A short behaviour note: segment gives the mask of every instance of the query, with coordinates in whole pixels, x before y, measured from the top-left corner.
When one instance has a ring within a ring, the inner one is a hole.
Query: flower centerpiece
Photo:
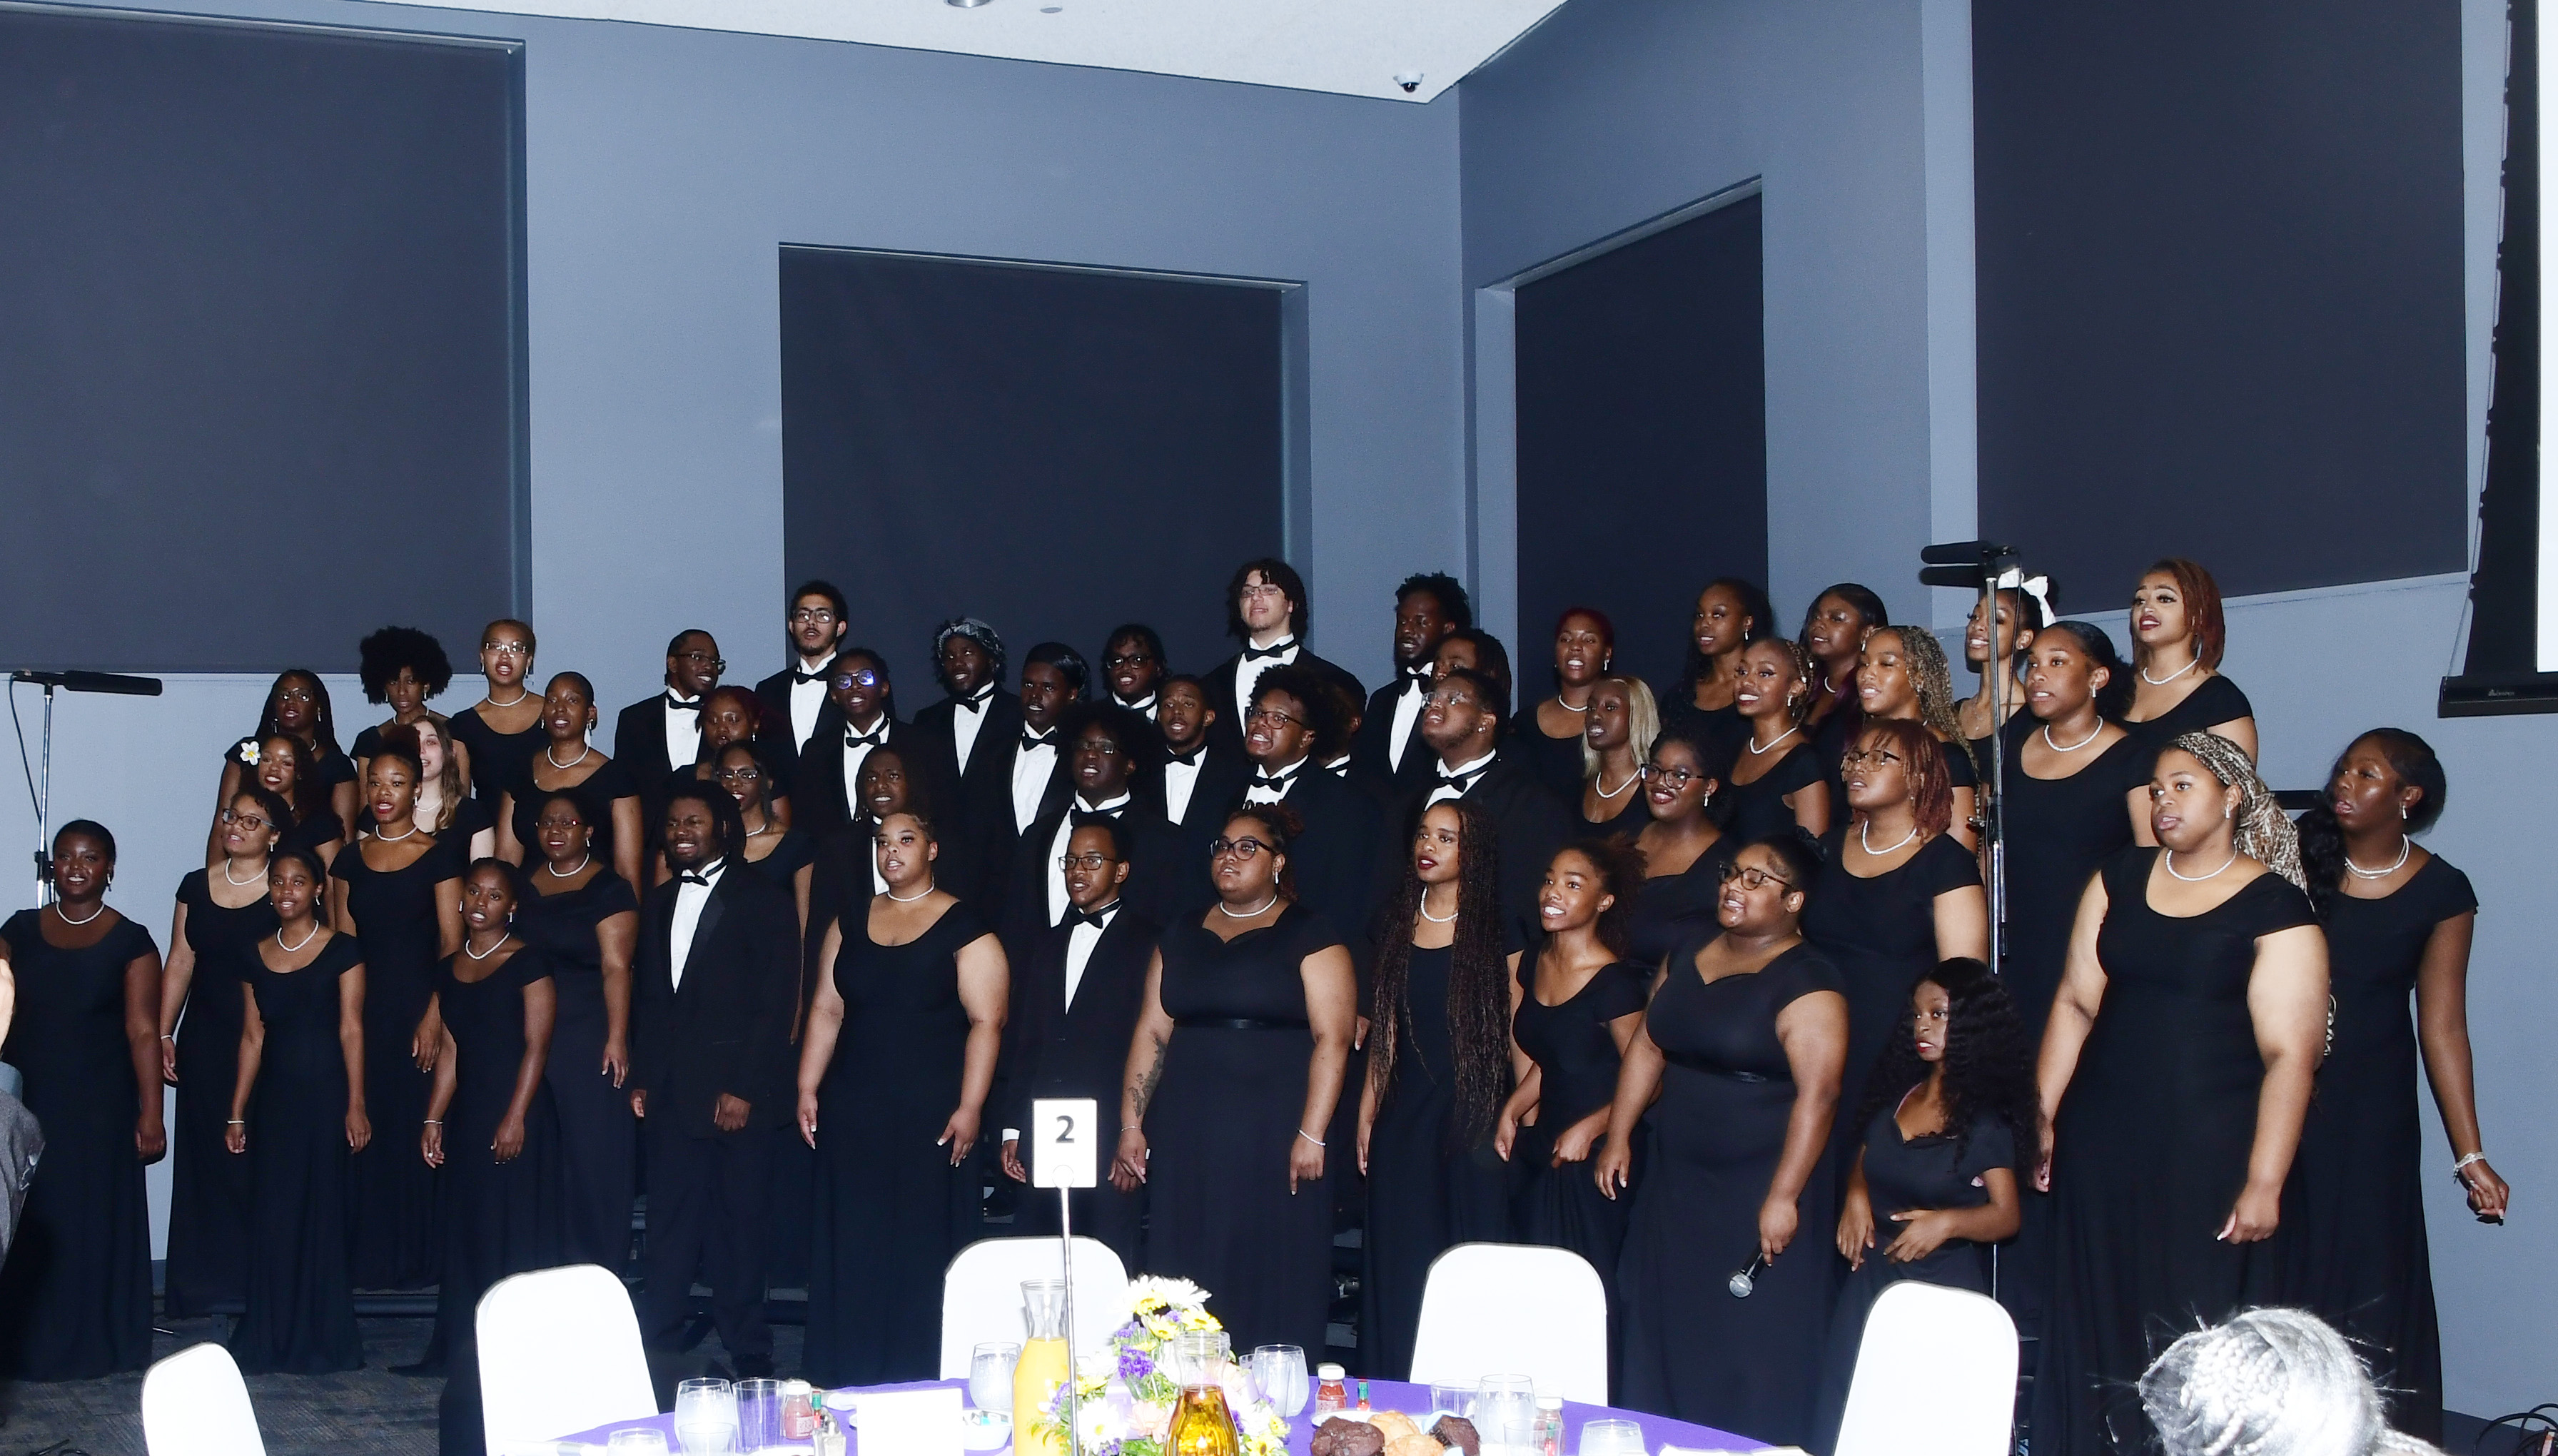
[[[1208,1293],[1188,1280],[1141,1275],[1129,1281],[1129,1317],[1110,1336],[1098,1359],[1079,1357],[1077,1388],[1081,1451],[1087,1456],[1164,1456],[1171,1422],[1182,1391],[1170,1369],[1170,1345],[1181,1334],[1219,1332],[1222,1325],[1205,1309]],[[1220,1383],[1244,1456],[1285,1456],[1289,1427],[1284,1417],[1265,1400],[1234,1361],[1224,1363]],[[1062,1383],[1033,1420],[1031,1430],[1063,1439],[1066,1420],[1066,1395]]]

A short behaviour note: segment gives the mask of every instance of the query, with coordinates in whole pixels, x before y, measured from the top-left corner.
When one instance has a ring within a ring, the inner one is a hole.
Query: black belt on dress
[[[1744,1084],[1761,1084],[1787,1079],[1776,1079],[1763,1075],[1709,1063],[1701,1059],[1671,1054],[1663,1052],[1664,1060],[1683,1069]]]
[[[1185,1029],[1222,1029],[1256,1031],[1306,1030],[1311,1027],[1309,1021],[1256,1018],[1185,1017],[1176,1019],[1175,1027]]]

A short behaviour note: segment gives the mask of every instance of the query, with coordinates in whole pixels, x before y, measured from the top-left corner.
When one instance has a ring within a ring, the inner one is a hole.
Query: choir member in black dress
[[[1648,971],[1695,934],[1711,935],[1725,868],[1742,841],[1725,833],[1718,817],[1728,808],[1728,799],[1716,800],[1731,766],[1729,752],[1716,741],[1665,730],[1656,740],[1644,768],[1644,795],[1650,818],[1633,842],[1643,858],[1642,890],[1626,914],[1626,950],[1632,960]]]
[[[811,579],[793,590],[785,612],[785,631],[790,664],[759,681],[754,689],[763,708],[761,741],[772,761],[795,768],[798,756],[813,733],[826,699],[837,651],[849,627],[848,605],[842,592],[828,581]]]
[[[1142,714],[1151,722],[1158,716],[1158,692],[1170,669],[1162,640],[1153,628],[1141,623],[1127,623],[1111,631],[1098,661],[1101,681],[1111,701]]]
[[[247,785],[263,789],[282,798],[291,811],[276,848],[297,847],[312,850],[325,863],[332,861],[338,848],[346,842],[346,827],[332,806],[332,792],[320,784],[313,753],[294,738],[279,734],[234,749],[235,760],[246,754],[245,765],[254,771]],[[219,853],[221,841],[217,833],[214,848]]]
[[[764,742],[763,723],[765,708],[760,698],[744,687],[733,684],[713,688],[704,695],[695,759],[675,769],[666,789],[682,783],[707,783],[716,780],[715,765],[720,755],[732,745],[745,745],[763,766],[766,806],[775,823],[785,829],[793,823],[791,794],[793,771],[788,762],[774,755]],[[653,853],[645,857],[653,873],[662,870],[662,863]]]
[[[1365,927],[1377,885],[1381,817],[1371,797],[1357,787],[1322,772],[1313,750],[1338,736],[1339,728],[1323,676],[1309,667],[1273,667],[1258,680],[1244,738],[1244,754],[1255,766],[1243,799],[1253,804],[1286,803],[1299,822],[1290,836],[1291,901],[1326,921],[1335,939],[1344,944]]]
[[[1659,735],[1658,711],[1648,686],[1634,678],[1608,678],[1596,685],[1587,702],[1584,745],[1585,778],[1573,791],[1582,824],[1604,835],[1632,839],[1649,822],[1648,802],[1637,787],[1652,746]]]
[[[375,825],[332,861],[329,906],[332,929],[356,939],[367,970],[364,1004],[366,1107],[386,1136],[354,1158],[354,1277],[358,1288],[415,1288],[436,1281],[436,1180],[412,1153],[409,1132],[423,1122],[440,1028],[433,1024],[430,1009],[435,964],[459,948],[462,939],[460,846],[425,831],[413,818],[418,767],[415,732],[396,728],[383,733],[368,774],[367,797]]]
[[[1199,909],[1197,892],[1183,881],[1198,879],[1197,863],[1182,860],[1182,837],[1151,804],[1139,804],[1132,788],[1135,778],[1150,769],[1159,736],[1140,713],[1111,703],[1079,703],[1066,709],[1057,721],[1065,795],[1053,796],[1021,839],[1008,881],[1012,889],[1000,927],[1008,954],[1019,961],[1065,920],[1070,903],[1064,862],[1073,828],[1104,818],[1118,825],[1129,872],[1121,892],[1130,905],[1160,925],[1170,919],[1176,905]]]
[[[1882,1059],[1873,1067],[1851,1120],[1860,1131],[1844,1143],[1844,1190],[1835,1242],[1852,1267],[1831,1320],[1818,1397],[1814,1451],[1832,1450],[1848,1396],[1867,1320],[1876,1299],[1893,1284],[1911,1279],[1983,1293],[1992,1287],[1991,1243],[2014,1235],[2021,1223],[2018,1156],[2034,1139],[2040,1121],[2029,1044],[2003,984],[1978,959],[1965,956],[1935,965],[1915,986]]]
[[[820,731],[806,739],[792,773],[792,825],[822,837],[846,829],[861,813],[860,773],[869,753],[883,746],[905,749],[916,741],[917,729],[897,717],[893,683],[885,658],[866,646],[841,649],[830,671]],[[866,841],[861,852],[866,860],[869,852]]]
[[[2333,1036],[2301,1137],[2299,1214],[2284,1299],[2310,1307],[2346,1335],[2371,1363],[2394,1428],[2439,1443],[2443,1435],[2441,1355],[2421,1188],[2422,1136],[2415,1088],[2419,1053],[2444,1123],[2454,1173],[2482,1221],[2501,1221],[2510,1191],[2486,1158],[2479,1126],[2465,999],[2477,900],[2464,872],[2411,841],[2439,818],[2448,786],[2439,760],[2423,738],[2386,727],[2355,738],[2331,772],[2327,797],[2299,820],[2307,892],[2325,923],[2335,1009]]]
[[[2042,594],[2049,589],[2046,577],[2034,577],[1983,595],[1968,617],[1964,645],[1965,661],[1981,676],[1980,689],[1957,706],[1957,719],[1961,736],[1971,746],[1986,778],[1990,735],[2024,707],[2023,684],[2017,672],[2039,630],[2053,619]]]
[[[539,952],[552,976],[556,1010],[545,1074],[559,1125],[566,1256],[620,1272],[629,1258],[638,1129],[623,1089],[630,1069],[632,978],[640,916],[634,891],[591,853],[592,830],[575,796],[560,793],[543,801],[535,828],[541,864],[526,874],[515,917],[515,935]]]
[[[1406,800],[1393,822],[1416,826],[1422,810],[1434,803],[1463,798],[1491,818],[1498,841],[1502,922],[1519,944],[1533,934],[1536,893],[1553,853],[1570,836],[1571,810],[1544,790],[1524,765],[1496,753],[1506,713],[1506,684],[1483,669],[1454,668],[1442,673],[1423,714],[1423,738],[1437,759],[1437,772],[1428,790]]]
[[[1918,723],[1894,718],[1871,721],[1844,759],[1850,820],[1822,840],[1827,869],[1803,916],[1803,933],[1839,969],[1848,999],[1850,1038],[1841,1093],[1843,1107],[1862,1106],[1864,1080],[1897,1030],[1908,1024],[1910,990],[1935,964],[1955,957],[1986,959],[1989,942],[1988,910],[1975,857],[1950,830],[1952,800],[1941,746]],[[1843,1119],[1835,1137],[1841,1167],[1850,1162],[1862,1122]]]
[[[1450,633],[1473,626],[1472,603],[1463,586],[1453,576],[1433,572],[1408,576],[1397,588],[1392,638],[1395,678],[1367,698],[1352,748],[1353,772],[1371,784],[1386,787],[1396,795],[1412,791],[1428,777],[1430,756],[1418,739],[1419,715],[1431,685],[1435,650]]]
[[[1324,1342],[1332,1290],[1333,1204],[1326,1132],[1340,1100],[1356,1021],[1356,975],[1342,939],[1295,901],[1289,857],[1296,814],[1282,803],[1236,811],[1210,846],[1216,900],[1203,916],[1167,929],[1148,974],[1144,1008],[1124,1066],[1118,1149],[1109,1176],[1122,1191],[1146,1184],[1150,1204],[1147,1261],[1153,1271],[1195,1280],[1238,1348],[1285,1342],[1312,1351]]]
[[[1067,842],[1064,875],[1071,908],[1064,923],[1049,930],[1013,966],[1003,1079],[997,1094],[1001,1106],[1001,1167],[1016,1184],[1029,1182],[1017,1144],[1037,1098],[1090,1098],[1105,1110],[1115,1105],[1128,1045],[1143,1007],[1146,979],[1163,926],[1128,903],[1121,893],[1130,873],[1128,843],[1118,820],[1102,819],[1075,826]],[[1144,1189],[1107,1183],[1070,1194],[1072,1228],[1107,1244],[1131,1269],[1142,1267]],[[1024,1198],[1017,1207],[1017,1233],[1059,1233],[1056,1205],[1045,1194]]]
[[[989,858],[990,841],[1001,835],[1008,856],[1012,810],[1011,772],[1024,723],[1019,698],[1000,686],[1007,662],[1003,643],[991,626],[972,618],[943,621],[934,637],[935,673],[946,697],[917,713],[914,725],[924,760],[924,777],[910,763],[907,773],[928,791],[942,782],[953,786],[947,802],[934,802],[932,809],[941,840],[960,852],[965,863],[944,868],[937,877],[942,887],[966,902],[994,905],[1009,858]]]
[[[1641,1025],[1651,971],[1626,959],[1629,915],[1642,887],[1642,856],[1620,840],[1584,840],[1556,853],[1539,896],[1540,942],[1514,974],[1510,1025],[1516,1088],[1503,1109],[1495,1135],[1496,1150],[1511,1163],[1513,1238],[1570,1249],[1591,1261],[1616,1309],[1615,1283],[1630,1201],[1602,1196],[1588,1164],[1607,1129],[1623,1055]],[[1628,1180],[1639,1186],[1641,1150]]]
[[[452,729],[468,750],[475,797],[495,815],[506,791],[521,777],[546,741],[542,726],[545,699],[528,688],[536,642],[531,628],[518,620],[500,618],[484,629],[480,657],[488,689],[481,700],[452,718]]]
[[[453,675],[450,661],[438,639],[416,628],[389,626],[374,631],[359,642],[359,679],[367,703],[388,705],[392,716],[385,722],[362,729],[349,749],[359,783],[382,729],[394,726],[416,726],[428,718],[427,701],[441,694],[449,686]],[[467,747],[458,756],[466,784],[470,776]]]
[[[711,779],[736,801],[745,834],[741,858],[792,897],[796,921],[804,939],[807,932],[816,845],[814,836],[777,820],[769,799],[768,767],[751,740],[737,740],[718,751]]]
[[[800,975],[794,987],[790,1042],[797,1046],[813,988],[811,911],[818,844],[814,834],[775,822],[765,793],[771,771],[752,740],[740,740],[719,750],[714,780],[736,800],[745,833],[741,862],[792,896],[802,953]],[[767,1129],[775,1143],[773,1159],[771,1278],[775,1284],[803,1287],[808,1265],[810,1204],[813,1196],[814,1157],[787,1126]],[[816,925],[814,935],[822,938],[824,926]]]
[[[1820,868],[1813,846],[1788,832],[1741,848],[1718,905],[1719,934],[1681,946],[1656,977],[1642,1032],[1628,1047],[1595,1176],[1602,1192],[1616,1198],[1628,1187],[1638,1120],[1650,1107],[1650,1161],[1633,1207],[1618,1274],[1624,1354],[1617,1402],[1784,1444],[1801,1444],[1810,1434],[1815,1376],[1830,1311],[1833,1275],[1826,1235],[1835,1200],[1827,1146],[1849,1032],[1837,970],[1798,934],[1806,888]],[[1755,1293],[1735,1298],[1726,1282],[1743,1269],[1755,1271]]]
[[[2139,679],[2122,721],[2156,747],[2181,734],[2205,730],[2236,744],[2253,760],[2258,750],[2257,728],[2247,696],[2217,670],[2226,641],[2220,594],[2208,570],[2190,560],[2169,557],[2154,564],[2133,593],[2131,610],[2132,663]]]
[[[1366,1180],[1365,1260],[1360,1350],[1365,1373],[1400,1380],[1408,1375],[1427,1272],[1438,1255],[1457,1242],[1510,1240],[1507,1176],[1492,1134],[1512,1083],[1507,1031],[1518,952],[1498,917],[1497,833],[1483,810],[1456,800],[1424,811],[1399,888],[1380,918],[1371,970],[1370,1043],[1356,1125],[1358,1165]]]
[[[267,891],[269,859],[291,814],[281,798],[254,784],[235,797],[224,821],[221,857],[182,879],[162,982],[159,1017],[163,1080],[177,1088],[175,1124],[171,1129],[172,1184],[164,1280],[164,1309],[175,1317],[199,1316],[243,1297],[249,1189],[248,1167],[223,1147],[241,1039],[241,955],[277,924]]]
[[[1885,605],[1873,591],[1857,583],[1837,583],[1820,592],[1807,612],[1797,637],[1809,668],[1804,727],[1805,736],[1812,740],[1835,800],[1838,792],[1840,760],[1862,722],[1858,675],[1863,645],[1867,636],[1890,621]]]
[[[1209,729],[1216,712],[1200,679],[1184,673],[1167,678],[1159,690],[1160,707],[1157,717],[1162,749],[1158,773],[1139,780],[1135,792],[1181,832],[1184,841],[1183,862],[1195,868],[1206,861],[1206,845],[1222,826],[1224,812],[1244,791],[1256,767],[1238,748],[1228,749],[1210,741]],[[1189,896],[1205,909],[1207,891],[1202,887]]]
[[[206,850],[209,860],[220,851],[220,818],[258,761],[260,744],[276,736],[286,737],[308,761],[305,771],[338,821],[338,832],[328,837],[341,839],[352,830],[359,797],[355,766],[339,748],[327,687],[315,672],[297,668],[280,673],[272,685],[255,731],[226,750]],[[318,814],[324,802],[296,803],[298,813]]]
[[[1729,780],[1729,830],[1746,842],[1796,827],[1814,838],[1826,832],[1834,815],[1828,773],[1802,727],[1809,694],[1809,661],[1798,644],[1786,639],[1766,637],[1745,647],[1734,682],[1734,702],[1743,730]]]
[[[242,1169],[252,1191],[242,1241],[244,1309],[227,1345],[243,1372],[315,1375],[359,1368],[362,1346],[355,1322],[350,1215],[351,1159],[373,1139],[365,1098],[365,969],[355,938],[331,931],[317,921],[329,880],[316,857],[303,849],[278,851],[270,867],[269,932],[232,949],[243,1014],[227,1100],[224,1152]]]
[[[712,786],[679,785],[670,793],[660,843],[673,877],[647,894],[633,973],[633,1058],[628,1091],[645,1141],[648,1216],[644,1290],[637,1304],[643,1341],[670,1352],[680,1336],[696,1275],[711,1286],[712,1316],[740,1379],[772,1376],[772,1337],[764,1309],[770,1230],[767,1209],[773,1126],[789,1121],[790,1029],[800,950],[789,895],[735,863],[745,835],[732,797]]]
[[[29,1186],[7,1262],[0,1265],[0,1377],[32,1381],[83,1380],[144,1367],[151,1358],[152,1290],[144,1167],[166,1153],[158,1031],[162,960],[150,933],[103,902],[117,862],[113,836],[97,822],[78,818],[55,833],[51,870],[55,905],[20,911],[0,927],[0,961],[12,967],[17,997],[0,1056],[24,1076],[23,1103],[42,1123],[45,1146]]]
[[[713,636],[694,628],[680,633],[668,642],[662,690],[619,711],[613,737],[613,757],[640,788],[640,824],[655,823],[662,817],[662,801],[666,782],[676,770],[694,765],[701,757],[705,700],[718,685],[725,664]]]
[[[626,881],[640,884],[644,848],[639,787],[619,764],[593,747],[589,740],[598,720],[592,685],[581,673],[562,672],[549,679],[539,722],[544,742],[499,800],[497,856],[518,867],[533,861],[534,824],[541,801],[560,791],[576,794],[594,828],[594,846]]]
[[[1203,679],[1208,698],[1217,715],[1210,723],[1211,740],[1229,750],[1239,749],[1260,674],[1279,666],[1302,665],[1345,686],[1354,702],[1364,700],[1366,690],[1346,670],[1314,654],[1305,644],[1311,636],[1311,599],[1299,574],[1289,563],[1272,558],[1255,558],[1236,568],[1225,596],[1227,634],[1242,643],[1239,653],[1210,670]]]
[[[1976,850],[1979,840],[1975,822],[1981,801],[1977,769],[1970,747],[1962,738],[1948,667],[1940,645],[1929,631],[1916,626],[1880,626],[1869,633],[1856,672],[1855,691],[1859,701],[1858,726],[1868,721],[1897,720],[1916,722],[1936,745],[1949,779],[1951,811],[1948,831],[1966,850]],[[1841,737],[1842,755],[1855,734]]]
[[[801,1136],[819,1155],[805,1370],[809,1379],[827,1386],[931,1379],[936,1372],[942,1271],[978,1226],[979,1188],[963,1171],[979,1138],[1000,1056],[1011,975],[1001,945],[986,920],[933,882],[933,829],[927,819],[902,812],[882,822],[875,853],[887,890],[829,926],[819,961],[820,981],[798,1059],[796,1120]]]
[[[2325,1035],[2329,998],[2326,946],[2303,892],[2293,827],[2236,744],[2194,732],[2163,747],[2152,776],[2152,825],[2161,847],[2127,849],[2108,859],[2085,893],[2072,931],[2065,975],[2042,1044],[2037,1075],[2047,1128],[2037,1181],[2053,1192],[2054,1271],[2030,1433],[2037,1452],[2075,1456],[2149,1438],[2132,1386],[2169,1331],[2281,1297],[2283,1202]]]
[[[1776,620],[1762,587],[1734,578],[1718,578],[1701,589],[1691,623],[1689,653],[1679,677],[1656,692],[1665,731],[1703,737],[1737,753],[1746,730],[1737,710],[1735,692],[1742,650],[1750,643],[1773,633]]]
[[[1556,692],[1522,714],[1517,733],[1518,751],[1524,754],[1540,782],[1559,797],[1568,799],[1580,789],[1585,774],[1582,738],[1592,691],[1613,669],[1614,629],[1608,616],[1594,608],[1575,606],[1562,613],[1553,638]]]

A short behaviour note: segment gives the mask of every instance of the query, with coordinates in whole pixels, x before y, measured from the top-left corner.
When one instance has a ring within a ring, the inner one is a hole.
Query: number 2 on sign
[[[1044,1188],[1090,1188],[1096,1186],[1098,1169],[1095,1144],[1089,1132],[1097,1117],[1096,1100],[1089,1098],[1035,1099],[1033,1106],[1033,1124],[1038,1130],[1032,1150],[1033,1186]]]

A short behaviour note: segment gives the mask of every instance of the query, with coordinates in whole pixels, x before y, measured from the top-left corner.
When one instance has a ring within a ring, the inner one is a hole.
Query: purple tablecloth
[[[1581,1428],[1591,1420],[1614,1418],[1633,1419],[1642,1426],[1647,1450],[1655,1453],[1665,1444],[1694,1448],[1745,1451],[1764,1449],[1766,1443],[1714,1429],[1645,1413],[1565,1401],[1565,1456],[1579,1450]],[[1377,1409],[1399,1409],[1418,1414],[1430,1406],[1430,1387],[1393,1382],[1369,1381],[1370,1404]],[[667,1431],[670,1456],[680,1456],[672,1431],[671,1414],[641,1416],[566,1436],[563,1440],[603,1445],[612,1431],[641,1426]],[[1293,1420],[1289,1448],[1297,1456],[1307,1456],[1314,1424],[1309,1409]],[[909,1390],[945,1386],[964,1390],[966,1381],[954,1380],[865,1387],[883,1390]],[[852,1450],[859,1452],[858,1431],[853,1433]]]

